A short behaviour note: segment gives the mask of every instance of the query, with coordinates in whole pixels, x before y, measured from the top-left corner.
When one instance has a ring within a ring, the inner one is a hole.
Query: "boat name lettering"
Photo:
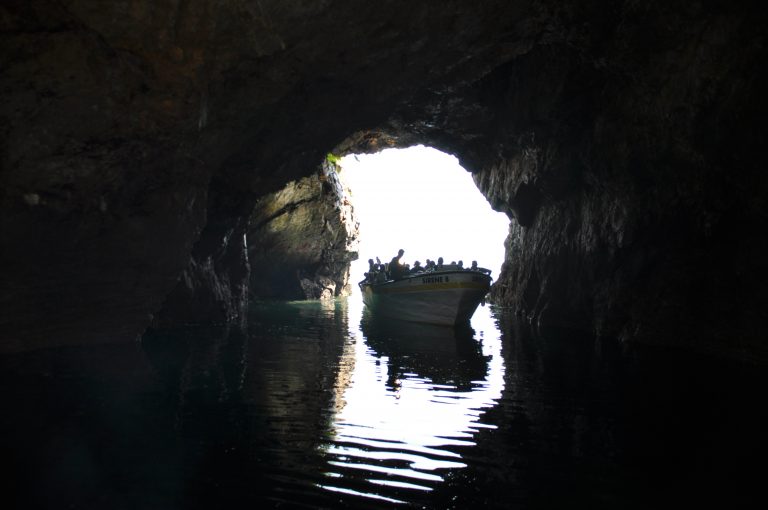
[[[437,277],[437,276],[433,277],[424,277],[421,279],[423,284],[438,283],[442,283],[445,281],[448,281],[448,277],[445,277],[445,279],[441,276]]]

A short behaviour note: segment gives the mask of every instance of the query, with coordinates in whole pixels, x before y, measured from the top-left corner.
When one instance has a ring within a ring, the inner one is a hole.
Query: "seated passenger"
[[[478,265],[476,260],[473,260],[470,269],[474,271],[478,270]]]
[[[422,271],[423,269],[420,262],[418,260],[414,262],[414,265],[411,271],[412,273],[416,273]]]
[[[463,265],[463,261],[461,260],[459,260],[457,264],[459,269],[462,270],[464,269]]]
[[[444,264],[443,263],[443,258],[439,256],[436,267],[438,269],[442,269]]]

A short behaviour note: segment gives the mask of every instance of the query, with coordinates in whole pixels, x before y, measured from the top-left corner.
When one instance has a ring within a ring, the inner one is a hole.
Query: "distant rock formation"
[[[326,299],[348,294],[350,290],[349,278],[350,262],[357,259],[358,224],[355,219],[348,189],[341,180],[337,166],[327,159],[316,174],[289,183],[280,191],[266,195],[258,201],[250,217],[247,236],[249,261],[251,265],[250,292],[253,297],[289,299]]]

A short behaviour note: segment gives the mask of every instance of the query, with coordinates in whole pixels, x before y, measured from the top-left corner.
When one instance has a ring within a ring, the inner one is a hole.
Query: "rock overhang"
[[[93,6],[84,0],[61,5],[40,1],[5,3],[5,30],[2,175],[3,344],[16,346],[117,340],[137,336],[149,322],[173,324],[189,303],[216,310],[216,319],[238,317],[247,298],[248,265],[242,241],[254,203],[291,182],[310,177],[328,152],[365,151],[423,143],[456,155],[494,206],[517,219],[507,242],[509,263],[495,296],[534,323],[564,320],[604,335],[631,339],[686,338],[683,343],[762,350],[759,331],[765,308],[749,275],[764,271],[764,241],[748,234],[764,221],[760,119],[765,110],[765,73],[756,66],[766,52],[759,43],[764,14],[753,3],[670,6],[666,4],[563,6],[556,2],[400,3],[351,7],[343,2],[201,2],[182,10],[170,4]],[[714,306],[700,296],[731,296]],[[734,331],[719,311],[737,317]]]

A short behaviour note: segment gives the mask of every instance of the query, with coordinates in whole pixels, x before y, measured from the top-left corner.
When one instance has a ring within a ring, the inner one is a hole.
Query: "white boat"
[[[365,304],[375,316],[399,319],[408,321],[451,326],[467,323],[490,289],[491,279],[489,270],[445,269],[406,275],[400,279],[375,283],[365,280],[359,283]]]

